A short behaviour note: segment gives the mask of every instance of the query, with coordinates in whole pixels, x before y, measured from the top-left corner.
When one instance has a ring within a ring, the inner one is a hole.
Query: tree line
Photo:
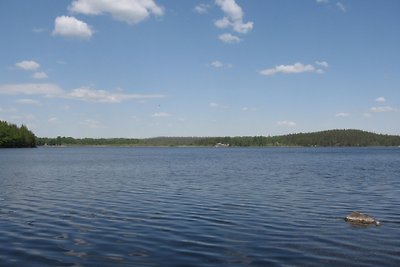
[[[300,133],[276,136],[246,136],[232,137],[228,136],[222,137],[160,137],[137,139],[139,138],[83,138],[63,137],[59,136],[55,138],[37,137],[24,125],[19,126],[4,121],[0,121],[0,148],[31,147],[42,146],[46,145],[51,146],[214,146],[219,143],[237,147],[264,147],[283,146],[320,147],[354,147],[377,146],[400,146],[400,135],[387,135],[358,130],[347,129],[339,130],[341,129],[307,133]]]
[[[36,137],[24,124],[19,127],[17,125],[9,123],[5,121],[0,121],[0,148],[8,148],[31,147],[36,147]]]
[[[160,137],[139,139],[133,138],[81,138],[83,139],[69,137],[45,138],[37,138],[37,145],[44,145],[58,146],[62,145],[69,146],[73,145],[78,146],[86,145],[97,146],[191,146],[213,146],[219,143],[226,144],[237,147],[245,147],[254,146],[261,147],[284,146],[294,146],[311,147],[315,146],[330,147],[348,147],[383,146],[400,146],[400,136],[394,135],[377,134],[359,130],[338,130],[332,130],[308,133],[302,133],[274,136],[267,136],[215,137]]]

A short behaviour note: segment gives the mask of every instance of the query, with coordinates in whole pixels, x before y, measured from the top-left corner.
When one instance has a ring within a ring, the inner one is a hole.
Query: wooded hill
[[[358,130],[330,130],[310,133],[303,133],[275,136],[257,136],[251,137],[247,136],[241,137],[160,137],[140,139],[118,138],[103,138],[97,139],[91,138],[77,139],[70,137],[44,138],[37,138],[37,145],[64,145],[69,146],[73,145],[78,146],[86,145],[93,146],[178,146],[213,146],[219,143],[228,144],[232,146],[242,147],[253,146],[265,147],[270,146],[301,146],[305,147],[312,146],[335,147],[349,146],[353,147],[374,146],[400,146],[400,136],[396,135],[389,135],[379,134]]]
[[[29,147],[36,147],[36,137],[27,127],[23,125],[20,127],[14,124],[11,124],[5,121],[0,121],[0,148],[6,148]]]

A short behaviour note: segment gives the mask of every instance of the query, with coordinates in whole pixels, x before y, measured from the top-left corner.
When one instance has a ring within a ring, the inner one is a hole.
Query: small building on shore
[[[217,143],[217,145],[216,143],[214,147],[220,148],[221,147],[228,147],[231,145],[222,143]]]

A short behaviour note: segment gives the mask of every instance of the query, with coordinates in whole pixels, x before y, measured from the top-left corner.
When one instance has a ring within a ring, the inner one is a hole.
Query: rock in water
[[[372,217],[368,215],[358,212],[354,211],[349,215],[345,217],[345,221],[352,223],[359,224],[374,224],[378,226],[380,225],[380,222],[376,220]]]

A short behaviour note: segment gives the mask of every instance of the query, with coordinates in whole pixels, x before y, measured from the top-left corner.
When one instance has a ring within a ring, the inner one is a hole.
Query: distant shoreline
[[[228,136],[222,137],[160,137],[137,139],[139,138],[80,138],[66,137],[48,138],[44,137],[36,139],[36,145],[40,146],[44,145],[51,146],[96,146],[147,147],[211,147],[216,146],[220,148],[235,147],[396,147],[400,146],[400,135],[388,135],[350,129],[348,130],[334,130],[306,133],[302,133],[274,136],[250,136],[232,137]]]
[[[124,145],[64,145],[62,146],[38,146],[35,148],[48,148],[52,149],[73,148],[210,148],[218,150],[225,150],[214,146],[160,146],[150,145],[146,146]],[[294,146],[283,145],[281,146],[231,146],[224,149],[248,148],[308,148],[312,149],[321,148],[379,148],[394,148],[392,149],[400,148],[400,146]]]

